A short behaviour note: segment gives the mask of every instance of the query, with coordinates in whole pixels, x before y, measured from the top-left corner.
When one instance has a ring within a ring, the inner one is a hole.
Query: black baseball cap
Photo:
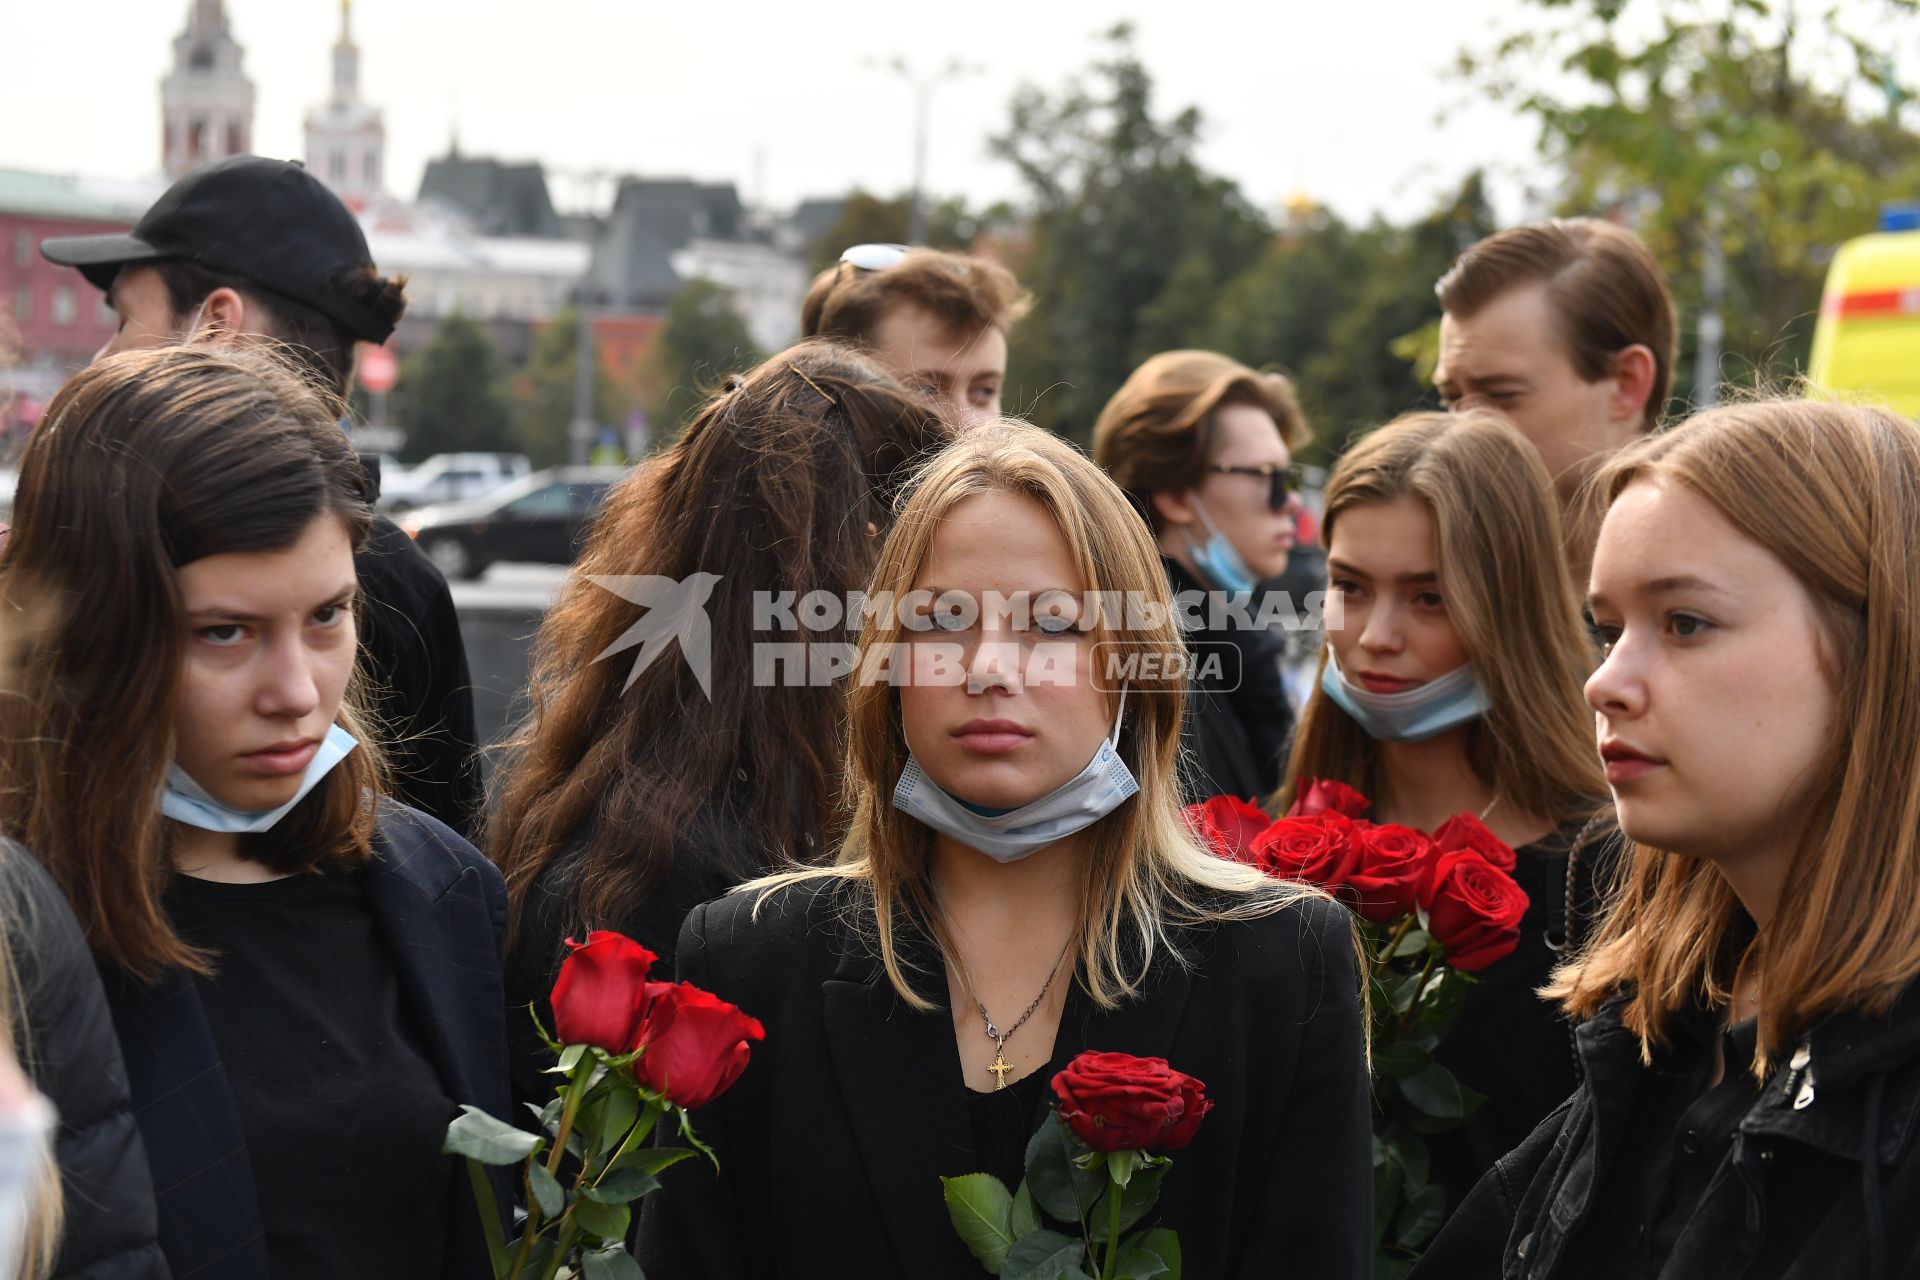
[[[123,264],[161,259],[184,259],[215,271],[244,278],[267,291],[316,309],[362,341],[384,343],[394,328],[341,291],[334,282],[343,272],[373,265],[364,234],[350,210],[300,163],[239,155],[201,168],[174,183],[127,234],[53,238],[41,244],[42,256],[55,263],[76,268],[94,285],[108,291]]]

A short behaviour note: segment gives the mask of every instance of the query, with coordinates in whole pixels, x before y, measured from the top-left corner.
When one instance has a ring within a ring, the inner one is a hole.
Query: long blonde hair
[[[1802,583],[1819,607],[1826,650],[1820,676],[1832,682],[1839,700],[1834,735],[1815,771],[1812,796],[1781,895],[1784,904],[1742,955],[1733,953],[1742,905],[1711,862],[1630,842],[1614,908],[1584,954],[1558,969],[1546,993],[1576,1017],[1590,1017],[1617,994],[1626,993],[1623,1019],[1649,1060],[1679,1014],[1699,1000],[1726,1006],[1741,965],[1755,964],[1761,992],[1754,1072],[1764,1078],[1775,1056],[1821,1016],[1843,1010],[1883,1014],[1920,972],[1920,811],[1920,607],[1913,574],[1920,559],[1920,434],[1912,423],[1876,408],[1780,399],[1718,408],[1629,447],[1596,479],[1609,503],[1636,481],[1656,476],[1683,484],[1715,507],[1741,534],[1774,555]]]
[[[1434,515],[1440,587],[1448,615],[1488,696],[1489,708],[1467,731],[1468,764],[1507,804],[1558,823],[1591,815],[1607,791],[1582,690],[1594,658],[1561,549],[1560,514],[1550,477],[1534,448],[1502,417],[1487,411],[1409,414],[1371,433],[1346,453],[1329,478],[1322,539],[1328,547],[1340,516],[1352,508],[1416,498]],[[1302,778],[1332,778],[1372,794],[1377,754],[1373,740],[1316,686],[1302,716],[1276,806],[1284,812]]]
[[[1218,858],[1200,846],[1184,821],[1176,780],[1184,698],[1179,659],[1184,650],[1171,609],[1170,591],[1152,537],[1119,488],[1093,463],[1057,436],[1022,423],[1006,421],[977,428],[931,460],[905,501],[875,569],[874,599],[905,599],[946,516],[960,501],[988,492],[1020,495],[1042,506],[1060,530],[1085,589],[1144,605],[1117,618],[1107,609],[1097,610],[1096,653],[1138,657],[1128,687],[1118,750],[1139,783],[1139,794],[1087,829],[1076,955],[1081,986],[1102,1009],[1139,995],[1157,955],[1180,957],[1168,925],[1257,917],[1319,893],[1305,886],[1271,880],[1252,868]],[[908,758],[898,691],[888,680],[855,680],[850,693],[846,778],[853,814],[835,866],[766,876],[741,888],[762,895],[797,882],[835,882],[855,890],[855,926],[871,941],[899,998],[921,1012],[938,1006],[912,987],[901,951],[901,928],[920,929],[949,959],[958,955],[930,881],[931,831],[890,803],[891,792]],[[868,610],[859,641],[859,671],[871,671],[905,650],[898,608]]]

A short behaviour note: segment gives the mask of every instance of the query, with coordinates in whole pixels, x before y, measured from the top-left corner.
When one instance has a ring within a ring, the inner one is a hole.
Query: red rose
[[[1513,850],[1496,836],[1472,814],[1462,813],[1449,819],[1434,831],[1432,838],[1435,849],[1442,853],[1466,850],[1477,852],[1493,865],[1504,871],[1510,872],[1516,867],[1516,856]]]
[[[1252,860],[1249,849],[1252,839],[1268,826],[1272,819],[1259,807],[1235,796],[1219,795],[1201,803],[1186,806],[1184,813],[1190,828],[1219,856],[1243,862]]]
[[[1426,836],[1404,825],[1367,825],[1353,834],[1359,854],[1345,878],[1350,894],[1346,895],[1357,912],[1370,921],[1381,924],[1414,913],[1435,856],[1432,844]]]
[[[1518,942],[1520,924],[1529,900],[1511,876],[1471,849],[1440,854],[1425,887],[1422,904],[1428,913],[1428,932],[1447,949],[1446,962],[1459,970],[1480,971],[1513,951]]]
[[[1251,842],[1250,851],[1253,862],[1272,877],[1304,881],[1334,893],[1344,887],[1349,872],[1358,861],[1357,828],[1363,826],[1328,810],[1312,817],[1286,817],[1272,824]]]
[[[645,978],[658,956],[625,936],[614,932],[591,931],[585,944],[566,939],[570,951],[561,968],[551,993],[556,1038],[563,1044],[588,1044],[617,1055],[629,1052],[645,1012],[649,984]]]
[[[749,1064],[750,1042],[765,1039],[762,1023],[713,994],[684,983],[649,983],[649,1007],[634,1046],[644,1050],[632,1065],[639,1083],[687,1110],[702,1107],[729,1088]]]
[[[1370,800],[1348,785],[1334,780],[1306,779],[1296,793],[1296,799],[1285,817],[1310,816],[1329,811],[1351,818],[1358,818],[1370,808]]]
[[[1054,1077],[1051,1085],[1060,1104],[1060,1115],[1078,1138],[1096,1151],[1141,1150],[1176,1150],[1188,1144],[1213,1103],[1205,1098],[1203,1083],[1171,1068],[1165,1060],[1111,1052],[1083,1052]]]

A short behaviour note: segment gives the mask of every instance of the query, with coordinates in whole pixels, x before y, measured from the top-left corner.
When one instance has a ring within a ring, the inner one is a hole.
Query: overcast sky
[[[986,200],[1020,194],[1012,172],[986,155],[986,136],[1004,125],[1012,92],[1024,82],[1054,90],[1102,53],[1097,34],[1122,17],[1135,22],[1139,52],[1155,78],[1161,115],[1196,104],[1208,122],[1203,157],[1267,208],[1302,190],[1348,216],[1419,214],[1477,163],[1523,173],[1533,135],[1517,118],[1471,104],[1441,123],[1436,115],[1467,100],[1448,68],[1462,44],[1482,45],[1512,22],[1517,0],[1364,0],[1361,4],[1177,0],[1127,6],[1051,0],[941,4],[913,0],[764,3],[760,0],[356,0],[352,9],[365,95],[386,110],[389,188],[411,198],[427,158],[444,153],[456,119],[462,152],[544,161],[551,169],[736,180],[745,196],[780,205],[857,186],[887,192],[906,189],[912,169],[911,89],[876,64],[900,53],[925,70],[962,58],[979,69],[934,93],[928,187]],[[158,171],[159,87],[190,0],[0,0],[0,166],[132,177]],[[300,156],[302,113],[327,95],[338,0],[225,0],[257,89],[256,148],[267,155]],[[1502,182],[1509,217],[1520,212],[1519,179]]]

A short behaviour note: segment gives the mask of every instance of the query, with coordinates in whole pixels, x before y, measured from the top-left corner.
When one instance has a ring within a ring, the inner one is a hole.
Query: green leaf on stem
[[[442,1152],[461,1156],[492,1166],[512,1165],[523,1161],[543,1145],[542,1138],[498,1119],[471,1104],[461,1104],[461,1115],[450,1122]]]
[[[1429,1183],[1410,1190],[1394,1219],[1392,1230],[1396,1243],[1406,1248],[1417,1249],[1437,1232],[1444,1218],[1445,1194],[1441,1185]]]
[[[1167,1280],[1180,1280],[1182,1265],[1180,1248],[1176,1232],[1167,1228],[1158,1228],[1146,1233],[1137,1242],[1138,1247],[1152,1253],[1165,1263]]]
[[[1433,1063],[1398,1082],[1399,1091],[1408,1104],[1424,1115],[1437,1120],[1458,1121],[1464,1119],[1468,1112],[1466,1097],[1458,1080],[1450,1070],[1438,1063]]]
[[[1141,1153],[1131,1150],[1120,1150],[1108,1154],[1106,1158],[1106,1166],[1111,1182],[1123,1190],[1128,1186],[1134,1171],[1141,1163]]]
[[[1405,1178],[1404,1168],[1397,1162],[1390,1159],[1374,1170],[1373,1187],[1373,1240],[1376,1250],[1383,1243],[1401,1201]]]
[[[1027,1178],[1034,1200],[1046,1214],[1060,1222],[1078,1225],[1104,1192],[1108,1181],[1105,1171],[1081,1169],[1076,1159],[1084,1150],[1056,1114],[1050,1112],[1028,1144],[1025,1159]]]
[[[546,1070],[548,1074],[570,1075],[587,1052],[588,1046],[584,1044],[572,1044],[564,1047],[555,1066]]]
[[[684,1107],[671,1106],[671,1112],[675,1116],[680,1136],[688,1145],[707,1157],[717,1172],[721,1168],[717,1156],[710,1147],[698,1138],[694,1131],[689,1112]]]
[[[1430,1159],[1428,1149],[1423,1138],[1404,1126],[1392,1123],[1382,1136],[1389,1157],[1402,1167],[1408,1186],[1426,1185],[1430,1177]]]
[[[596,1154],[601,1155],[612,1152],[623,1140],[639,1118],[640,1103],[635,1093],[623,1084],[618,1077],[610,1076],[610,1083],[597,1116],[598,1128],[594,1131]]]
[[[1150,1250],[1137,1245],[1123,1250],[1113,1280],[1155,1280],[1168,1274],[1169,1268],[1165,1260]]]
[[[687,1148],[653,1147],[639,1147],[621,1157],[613,1167],[622,1170],[630,1169],[649,1174],[656,1174],[682,1161],[693,1157],[698,1153]]]
[[[1408,1041],[1376,1047],[1373,1052],[1373,1064],[1377,1074],[1390,1078],[1399,1079],[1416,1073],[1425,1068],[1432,1060],[1431,1054],[1425,1049]]]
[[[1157,1168],[1142,1168],[1121,1191],[1120,1231],[1129,1230],[1140,1222],[1153,1208],[1159,1197],[1168,1166],[1164,1165]],[[1110,1187],[1092,1211],[1091,1220],[1096,1227],[1108,1221],[1107,1197],[1116,1193]]]
[[[538,1162],[529,1165],[528,1174],[531,1194],[545,1220],[550,1222],[560,1217],[565,1208],[566,1196],[556,1177]]]
[[[604,1176],[597,1182],[582,1189],[582,1194],[589,1199],[604,1204],[626,1204],[660,1188],[659,1180],[651,1174],[635,1169],[622,1169]]]
[[[1010,1222],[1011,1232],[1016,1240],[1039,1229],[1041,1224],[1038,1210],[1034,1201],[1029,1181],[1023,1179],[1014,1195]]]
[[[1426,949],[1434,944],[1434,939],[1424,929],[1416,928],[1404,935],[1391,953],[1391,958],[1401,958],[1423,953]]]
[[[582,1255],[582,1280],[646,1280],[638,1264],[622,1245],[609,1249],[587,1252]]]
[[[624,1204],[612,1205],[600,1203],[585,1197],[575,1201],[570,1219],[585,1233],[608,1242],[618,1243],[624,1239],[631,1221],[630,1209]]]
[[[991,1174],[975,1173],[952,1178],[942,1177],[943,1195],[955,1230],[973,1255],[990,1274],[1000,1275],[1008,1252],[1016,1238],[1011,1228],[1013,1197],[1001,1180]]]
[[[1049,1230],[1040,1230],[1017,1240],[1008,1251],[999,1274],[1002,1280],[1061,1280],[1062,1276],[1074,1274],[1085,1260],[1085,1247],[1082,1242]]]
[[[558,1241],[551,1237],[542,1237],[536,1241],[529,1253],[526,1265],[522,1273],[526,1277],[540,1276],[545,1273],[549,1265],[558,1266],[558,1260],[555,1256],[558,1248]]]

